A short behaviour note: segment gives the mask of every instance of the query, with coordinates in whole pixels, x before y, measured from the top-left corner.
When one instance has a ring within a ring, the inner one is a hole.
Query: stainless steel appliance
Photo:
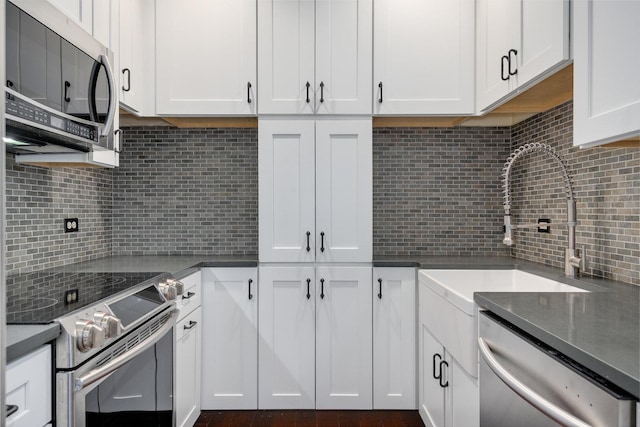
[[[635,402],[633,397],[577,363],[489,312],[481,312],[479,319],[480,370],[479,375],[480,399],[480,425],[487,427],[544,427],[548,426],[603,427],[635,427]]]
[[[183,285],[167,273],[69,273],[44,271],[7,278],[8,323],[60,323],[62,332],[55,345],[56,358],[55,391],[55,424],[59,427],[82,427],[128,425],[172,426],[174,422],[173,391],[174,326],[177,315],[175,300],[182,292]],[[27,297],[23,296],[25,288],[30,290]]]
[[[112,53],[46,1],[14,0],[21,7],[6,1],[6,77],[5,100],[6,133],[4,139],[7,151],[16,154],[16,162],[63,161],[70,163],[79,158],[100,160],[100,154],[114,155],[114,134],[113,123],[117,108],[117,96],[109,58]]]

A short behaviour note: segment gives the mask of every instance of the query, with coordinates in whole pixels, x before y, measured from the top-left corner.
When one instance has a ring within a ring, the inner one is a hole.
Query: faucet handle
[[[580,263],[579,268],[581,272],[585,272],[587,267],[586,256],[586,247],[583,245],[579,254],[578,254],[580,261]]]

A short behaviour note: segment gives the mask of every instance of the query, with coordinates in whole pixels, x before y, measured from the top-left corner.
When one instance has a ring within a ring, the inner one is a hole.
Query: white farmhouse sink
[[[477,306],[473,300],[473,292],[589,292],[583,289],[515,269],[513,270],[419,270],[420,296],[419,306],[421,322],[428,326],[429,330],[463,367],[472,376],[477,377]]]

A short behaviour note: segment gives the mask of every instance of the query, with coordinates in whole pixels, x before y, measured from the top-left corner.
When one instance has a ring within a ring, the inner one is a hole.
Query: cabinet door
[[[474,114],[474,0],[375,0],[374,25],[374,114],[384,115],[417,114]]]
[[[320,114],[371,114],[372,25],[373,21],[372,0],[316,0],[316,30],[315,47],[316,57],[315,92],[316,112]]]
[[[420,321],[419,342],[419,412],[426,427],[445,427],[445,394],[446,388],[441,387],[440,382],[446,384],[448,371],[442,362],[448,363],[445,359],[444,349],[440,343],[435,339],[428,329],[426,324]]]
[[[138,115],[152,115],[156,112],[154,107],[155,91],[154,52],[155,45],[154,36],[154,2],[149,0],[120,0],[119,17],[119,64],[120,70],[119,75],[120,83],[119,87],[120,103],[126,109]]]
[[[202,409],[257,409],[257,305],[258,295],[257,268],[205,268],[203,272],[203,306],[202,357],[205,362],[202,367]]]
[[[201,345],[202,315],[201,308],[198,308],[176,324],[176,346],[175,377],[176,381],[175,394],[176,425],[180,427],[193,426],[200,413],[201,362]]]
[[[66,16],[70,18],[82,27],[87,33],[92,34],[93,28],[93,16],[92,12],[93,4],[93,0],[46,0],[50,3],[63,12]]]
[[[515,72],[516,64],[512,63],[518,55],[511,52],[512,62],[511,71],[509,67],[509,60],[510,50],[521,51],[519,37],[521,2],[509,0],[477,0],[477,32],[476,44],[477,54],[476,77],[477,110],[480,111],[491,108],[495,103],[517,88],[516,79],[511,73]]]
[[[50,345],[46,345],[22,357],[7,364],[5,382],[5,404],[18,406],[18,411],[6,419],[6,427],[31,427],[44,425],[52,419],[51,397],[52,383],[52,351]]]
[[[316,409],[372,409],[372,330],[371,326],[372,306],[370,287],[371,283],[371,267],[317,267],[316,296],[317,300],[316,319]]]
[[[278,113],[285,114],[313,114],[315,105],[314,32],[314,0],[258,0],[258,56],[260,84],[258,88],[260,114]]]
[[[449,407],[450,407],[451,421],[447,421],[447,426],[479,427],[479,398],[478,379],[472,377],[461,367],[456,360],[451,357],[447,356],[450,365],[447,369],[451,373],[449,382],[450,392],[447,396],[450,400]]]
[[[260,267],[260,292],[259,311],[260,337],[259,352],[260,356],[259,367],[259,409],[315,409],[315,273],[313,267]]]
[[[540,79],[562,67],[570,59],[569,44],[569,22],[570,4],[568,0],[523,0],[521,4],[521,24],[520,39],[521,52],[517,53],[518,71],[515,76],[516,84],[521,87]]]
[[[159,30],[156,35],[156,71],[157,81],[156,110],[157,114],[234,115],[252,115],[256,113],[255,89],[256,85],[256,0],[218,0],[214,1],[192,0],[175,1],[171,0],[157,0],[156,5],[156,26]]]
[[[373,369],[374,409],[397,409],[416,410],[416,404],[416,273],[415,268],[373,268]]]
[[[316,128],[316,260],[320,262],[370,262],[372,257],[372,122],[370,118],[354,120],[317,120]]]
[[[315,124],[313,120],[295,121],[291,120],[261,119],[259,124],[259,257],[261,262],[313,262],[315,258],[315,191],[314,187],[315,175],[314,153],[315,141]]]
[[[640,140],[640,86],[637,79],[640,74],[640,57],[637,53],[636,40],[640,39],[640,28],[637,24],[637,18],[640,14],[640,1],[580,1],[574,3],[574,13],[575,33],[574,42],[575,53],[574,68],[574,145],[586,147],[622,140],[633,139],[637,144]]]

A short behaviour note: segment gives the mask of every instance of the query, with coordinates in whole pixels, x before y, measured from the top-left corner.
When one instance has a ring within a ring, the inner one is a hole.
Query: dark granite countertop
[[[60,326],[56,323],[41,325],[7,325],[6,348],[6,362],[8,363],[22,356],[27,354],[41,346],[55,340],[60,335]]]

